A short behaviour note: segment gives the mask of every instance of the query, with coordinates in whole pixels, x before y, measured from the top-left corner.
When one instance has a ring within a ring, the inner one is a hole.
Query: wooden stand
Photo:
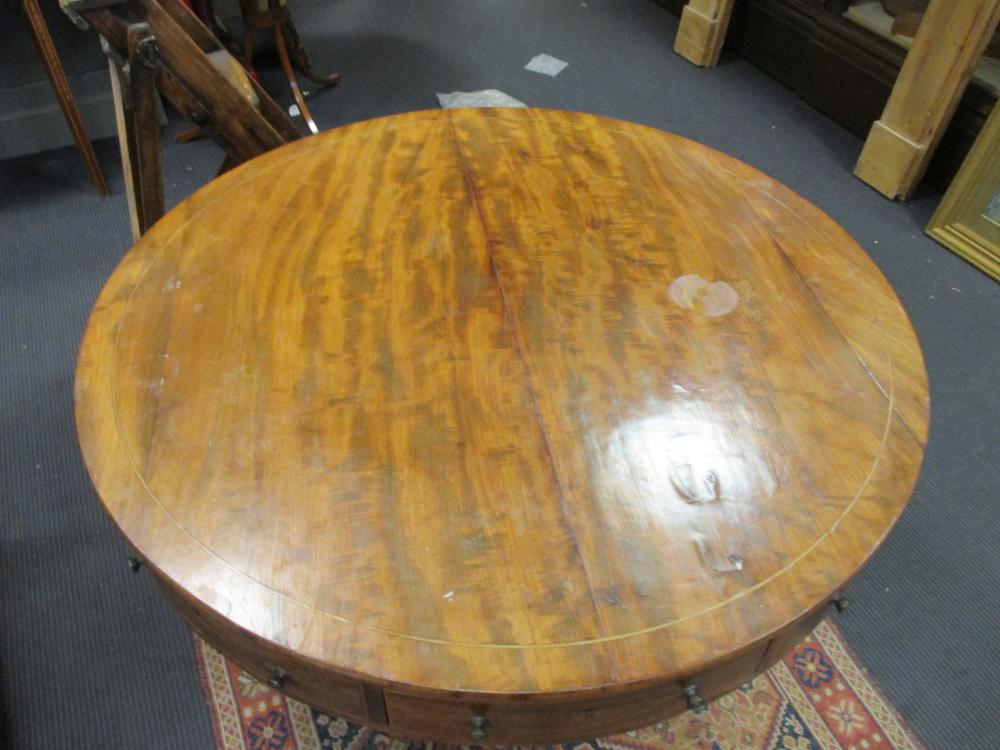
[[[300,137],[290,118],[224,49],[207,28],[178,0],[138,0],[124,6],[117,4],[114,13],[107,7],[95,7],[93,0],[62,0],[64,10],[78,22],[84,22],[99,32],[109,58],[122,157],[133,232],[136,239],[163,215],[164,207],[159,147],[159,124],[156,117],[155,98],[157,90],[182,114],[194,122],[219,144],[225,153],[224,169]]]
[[[973,68],[981,56],[1000,18],[1000,0],[971,0],[956,4],[948,0],[932,0],[918,31],[882,116],[873,125],[854,171],[855,175],[889,198],[908,199],[920,180],[971,76]]]

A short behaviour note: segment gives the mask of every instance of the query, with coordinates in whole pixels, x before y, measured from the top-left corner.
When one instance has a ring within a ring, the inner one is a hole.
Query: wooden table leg
[[[309,55],[299,35],[291,16],[289,15],[285,22],[282,30],[286,36],[291,58],[294,65],[306,78],[322,87],[335,86],[341,78],[338,73],[323,74],[316,71],[313,66]]]
[[[96,190],[103,196],[109,195],[109,191],[92,146],[88,137],[73,94],[60,61],[37,0],[22,0],[22,6],[45,66],[46,71],[67,123],[86,166],[91,180]]]
[[[717,65],[735,0],[690,0],[683,10],[673,50],[696,65],[710,67]]]
[[[317,72],[313,67],[309,56],[303,45],[287,7],[280,4],[278,0],[268,0],[267,10],[259,10],[255,2],[244,0],[241,5],[244,18],[244,41],[242,59],[244,67],[251,71],[254,40],[254,30],[259,29],[270,29],[274,35],[276,50],[282,69],[296,102],[298,110],[312,133],[320,132],[306,102],[306,93],[301,90],[295,75],[296,70],[321,87],[334,86],[340,81],[337,73],[326,75]]]
[[[919,182],[1000,17],[1000,0],[968,0],[958,3],[948,0],[931,0],[881,118],[874,123],[854,170],[856,176],[890,198],[908,199]]]

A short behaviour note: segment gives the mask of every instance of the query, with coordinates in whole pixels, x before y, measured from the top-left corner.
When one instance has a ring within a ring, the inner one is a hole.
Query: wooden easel
[[[220,172],[276,147],[301,137],[290,118],[240,66],[202,22],[177,0],[133,0],[124,4],[117,0],[60,0],[63,8],[78,25],[96,30],[108,55],[133,234],[136,239],[164,214],[159,125],[156,113],[156,93],[162,94],[174,107],[216,141],[226,154]]]

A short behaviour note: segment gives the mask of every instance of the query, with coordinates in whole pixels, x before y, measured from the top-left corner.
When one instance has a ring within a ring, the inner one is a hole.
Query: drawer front
[[[755,647],[693,677],[690,682],[697,686],[697,694],[709,702],[728,693],[753,679],[757,668],[766,652],[768,642],[763,642]]]
[[[282,690],[290,696],[326,712],[382,727],[386,724],[384,707],[380,688],[331,674],[301,659],[292,659],[286,654],[247,634],[210,610],[199,606],[186,597],[175,595],[168,585],[160,581],[162,587],[176,608],[193,629],[209,643],[253,676],[265,683],[280,670],[285,674]]]
[[[750,680],[765,651],[765,643],[688,680],[592,698],[585,701],[521,700],[483,703],[428,698],[386,690],[385,701],[390,730],[396,734],[416,740],[433,740],[467,744],[493,745],[563,743],[592,739],[644,727],[681,713],[688,707],[682,688],[694,683],[700,696],[711,701]]]
[[[462,744],[497,745],[563,743],[590,739],[650,724],[684,710],[684,700],[677,685],[665,686],[581,702],[512,701],[477,704],[434,699],[386,691],[385,697],[390,729],[393,733],[416,740],[434,740]],[[483,734],[475,735],[474,730],[478,727]]]
[[[757,673],[763,673],[769,669],[807,637],[823,619],[828,611],[828,606],[825,604],[801,620],[787,627],[772,638],[764,655],[757,669]]]
[[[684,689],[694,684],[697,696],[709,702],[731,691],[764,671],[806,636],[825,614],[825,607],[792,625],[766,643],[686,679],[620,693],[594,696],[586,700],[521,699],[484,701],[426,697],[380,687],[332,674],[249,635],[217,614],[159,582],[182,616],[204,639],[264,683],[280,669],[285,675],[282,691],[322,711],[352,719],[412,740],[429,740],[459,744],[498,745],[564,743],[593,739],[646,726],[682,713],[688,705]]]

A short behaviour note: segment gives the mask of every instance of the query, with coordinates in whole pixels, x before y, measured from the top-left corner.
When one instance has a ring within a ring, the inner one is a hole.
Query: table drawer
[[[684,709],[684,699],[678,686],[668,685],[627,694],[566,703],[524,700],[497,702],[491,704],[443,700],[385,691],[386,708],[391,732],[417,740],[425,739],[465,744],[506,745],[533,743],[563,743],[589,739],[650,724],[667,716],[676,714]],[[477,736],[473,731],[478,726],[484,733]]]
[[[385,703],[390,730],[396,734],[417,740],[433,740],[467,744],[500,745],[535,743],[563,743],[593,739],[646,726],[681,713],[688,707],[682,688],[693,683],[706,701],[717,698],[751,679],[764,653],[766,643],[687,680],[638,689],[630,692],[595,696],[589,700],[565,702],[529,699],[483,702],[437,699],[385,690]],[[473,735],[477,728],[486,735]]]
[[[328,713],[358,720],[371,725],[384,727],[386,723],[384,706],[380,688],[344,677],[334,675],[303,660],[290,658],[287,653],[249,635],[212,611],[174,593],[166,583],[160,581],[162,587],[190,626],[210,644],[264,684],[281,671],[284,675],[281,690],[290,696]]]
[[[824,604],[796,623],[785,628],[770,641],[767,650],[758,666],[758,673],[766,672],[794,648],[810,635],[828,613],[828,605]]]

